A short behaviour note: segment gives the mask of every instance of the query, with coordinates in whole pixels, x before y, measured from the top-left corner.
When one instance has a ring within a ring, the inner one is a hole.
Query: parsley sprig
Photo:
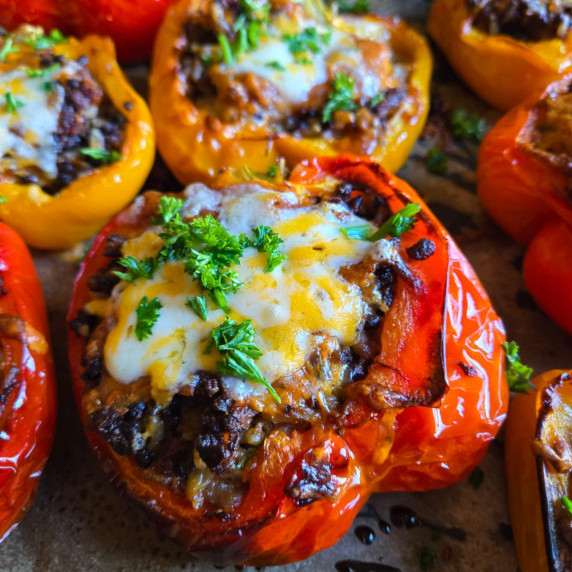
[[[45,68],[37,69],[29,68],[25,69],[25,73],[31,78],[39,77],[44,78],[52,72],[60,68],[60,64],[56,62]]]
[[[18,47],[13,45],[14,41],[12,37],[7,37],[4,42],[4,44],[0,50],[0,62],[5,62],[8,55],[15,52],[19,51]]]
[[[36,50],[41,50],[48,49],[56,45],[60,44],[67,43],[68,39],[57,29],[53,29],[47,34],[39,34],[29,38],[23,39],[24,43],[31,46]]]
[[[520,360],[519,351],[519,347],[516,342],[511,341],[501,345],[505,352],[508,365],[506,372],[509,388],[512,391],[527,394],[529,389],[536,389],[530,380],[533,369],[523,364]]]
[[[254,362],[262,356],[262,352],[253,342],[255,333],[250,319],[238,323],[226,316],[224,322],[212,330],[204,353],[209,354],[215,347],[222,356],[222,360],[215,363],[220,374],[238,377],[263,384],[279,404],[281,400],[273,387],[262,375]]]
[[[309,27],[301,32],[294,34],[285,34],[281,37],[287,44],[290,52],[295,56],[298,61],[307,59],[304,54],[311,53],[319,53],[322,49],[322,45],[329,45],[331,38],[331,32],[319,33],[315,27]]]
[[[351,111],[357,109],[357,104],[354,100],[354,95],[355,81],[353,77],[340,72],[334,78],[332,82],[332,89],[329,95],[328,100],[322,112],[322,122],[327,123],[331,120],[332,114],[336,111]]]
[[[264,272],[268,273],[272,271],[288,257],[278,251],[280,245],[284,241],[270,227],[263,225],[258,225],[253,231],[253,238],[251,239],[241,234],[241,239],[244,246],[250,246],[257,249],[259,252],[263,252],[269,254]]]
[[[114,271],[113,274],[121,279],[131,283],[138,278],[152,279],[154,274],[158,267],[159,262],[156,258],[148,257],[141,261],[132,256],[127,256],[116,261],[127,270],[124,272],[118,271]]]
[[[159,310],[163,307],[158,298],[156,297],[150,301],[146,295],[141,300],[136,310],[136,317],[135,334],[138,340],[142,341],[148,338],[152,334],[152,330],[159,317]]]
[[[5,104],[7,112],[13,114],[17,113],[18,109],[24,106],[23,102],[15,98],[11,92],[4,93],[5,100]]]
[[[207,321],[208,315],[208,310],[206,306],[206,298],[203,296],[196,296],[192,298],[187,298],[186,305],[189,308],[200,318],[204,321]]]
[[[90,158],[103,164],[111,164],[119,161],[123,159],[123,157],[118,151],[114,150],[101,149],[91,148],[82,148],[78,151],[83,155]]]

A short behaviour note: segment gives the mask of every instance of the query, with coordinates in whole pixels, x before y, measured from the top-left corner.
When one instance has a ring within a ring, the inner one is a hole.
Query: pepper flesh
[[[90,236],[136,195],[151,169],[155,151],[155,140],[152,120],[147,106],[130,85],[117,64],[113,45],[110,40],[94,36],[90,36],[81,41],[69,37],[67,42],[52,47],[55,53],[76,60],[82,55],[88,57],[88,69],[115,107],[125,116],[124,136],[121,151],[122,158],[113,164],[97,166],[92,172],[73,181],[56,195],[46,194],[39,185],[0,182],[0,194],[7,199],[0,207],[0,217],[16,229],[28,244],[43,249],[58,249],[69,248]],[[22,55],[34,49],[21,44],[17,53],[8,54],[6,63],[0,63],[0,73],[11,68]]]
[[[568,177],[566,170],[525,151],[517,141],[530,119],[535,106],[540,99],[570,83],[572,76],[567,76],[547,87],[545,91],[533,95],[501,118],[485,138],[480,148],[477,169],[477,183],[479,196],[489,214],[512,238],[527,246],[524,265],[524,278],[530,293],[543,310],[557,323],[568,332],[572,334],[572,275],[569,262],[572,251],[572,208],[566,199]]]
[[[508,110],[521,102],[530,95],[569,71],[572,64],[572,34],[568,33],[565,39],[555,39],[532,42],[518,40],[506,35],[487,35],[471,25],[470,14],[465,0],[434,0],[428,21],[428,32],[443,52],[454,70],[477,95],[499,110]]]
[[[131,495],[160,521],[162,528],[201,557],[256,565],[285,563],[302,559],[332,545],[346,532],[355,516],[372,492],[394,490],[422,490],[452,484],[467,475],[477,465],[506,415],[507,396],[501,346],[505,331],[473,271],[443,228],[411,188],[369,160],[344,157],[315,159],[295,167],[288,185],[307,185],[314,190],[333,178],[371,186],[386,199],[392,212],[411,200],[422,206],[421,221],[404,240],[411,242],[428,233],[442,252],[432,260],[410,262],[429,285],[432,275],[442,275],[442,283],[417,296],[405,288],[397,287],[399,315],[392,315],[382,334],[383,343],[402,340],[396,347],[410,347],[402,357],[397,350],[376,359],[376,377],[411,398],[409,409],[390,404],[384,408],[372,409],[369,390],[372,386],[369,374],[346,401],[343,435],[327,424],[317,423],[308,431],[293,431],[288,437],[278,432],[269,436],[248,469],[249,491],[230,519],[200,516],[188,500],[147,477],[131,457],[117,455],[103,437],[88,430],[88,441]],[[334,499],[323,498],[301,507],[284,492],[289,480],[299,473],[304,457],[319,449],[333,468],[340,489]],[[103,253],[106,236],[117,233],[130,236],[143,224],[127,212],[116,217],[101,231],[77,278],[69,316],[72,320],[90,299],[87,283],[89,276],[109,262]],[[71,332],[69,339],[70,358],[75,392],[86,428],[89,422],[81,402],[85,389],[81,376],[85,340]],[[385,362],[409,381],[400,386],[382,370]],[[438,391],[427,376],[448,378],[449,392]],[[426,392],[425,406],[418,406],[420,392]],[[225,174],[224,183],[238,182]],[[468,311],[474,300],[478,312]]]
[[[5,224],[0,223],[0,267],[2,282],[2,290],[0,298],[0,343],[2,350],[2,371],[0,415],[0,427],[3,437],[0,443],[0,541],[12,531],[31,503],[50,450],[54,431],[56,402],[56,391],[54,371],[49,347],[47,318],[40,284],[27,248],[17,234]]]
[[[184,184],[211,180],[227,168],[239,168],[245,165],[264,174],[282,156],[290,169],[300,161],[321,155],[336,155],[340,153],[364,154],[357,136],[303,138],[271,133],[265,127],[259,127],[253,122],[242,127],[231,123],[223,123],[204,109],[199,109],[187,95],[187,88],[180,72],[180,59],[188,42],[185,36],[185,25],[191,14],[207,10],[213,0],[185,0],[170,8],[159,31],[155,45],[150,76],[150,105],[157,129],[158,147],[163,158],[178,179]],[[404,163],[423,128],[429,110],[429,87],[432,69],[432,57],[426,40],[404,23],[394,18],[382,18],[368,15],[361,17],[368,21],[382,23],[387,32],[389,45],[398,56],[399,61],[411,66],[407,87],[409,94],[399,110],[390,120],[383,138],[383,144],[377,144],[366,153],[392,172],[396,172]]]

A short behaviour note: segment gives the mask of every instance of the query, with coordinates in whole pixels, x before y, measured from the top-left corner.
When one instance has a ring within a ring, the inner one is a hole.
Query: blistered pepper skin
[[[547,85],[571,69],[572,61],[572,34],[568,34],[564,40],[558,39],[530,42],[521,41],[506,35],[488,35],[472,26],[465,0],[434,0],[428,21],[428,32],[443,52],[454,70],[477,95],[497,109],[505,111],[520,103],[531,94]]]
[[[304,559],[334,543],[344,534],[371,493],[393,490],[422,490],[450,485],[461,479],[476,466],[504,420],[508,398],[500,343],[504,341],[504,329],[469,264],[415,191],[371,161],[343,156],[321,158],[299,164],[292,173],[288,183],[311,185],[312,190],[331,177],[373,187],[388,200],[392,211],[409,200],[421,204],[423,224],[414,226],[413,236],[403,240],[415,241],[428,228],[441,251],[434,259],[416,262],[426,284],[433,284],[422,303],[408,292],[397,292],[396,297],[401,316],[388,316],[382,337],[390,348],[394,340],[416,347],[417,355],[384,354],[383,360],[405,373],[419,368],[423,378],[431,369],[427,362],[429,354],[446,368],[449,386],[438,407],[391,408],[372,411],[366,399],[355,399],[342,434],[329,425],[315,424],[311,429],[286,436],[278,432],[270,434],[248,468],[249,489],[243,502],[233,512],[233,519],[198,518],[190,502],[147,477],[130,457],[116,455],[106,440],[88,429],[88,441],[125,491],[157,518],[163,530],[201,558],[253,565],[281,564]],[[303,458],[317,448],[325,452],[340,487],[334,499],[322,498],[301,507],[284,492],[289,482],[300,471]],[[99,234],[77,277],[69,318],[73,319],[89,300],[88,277],[109,262],[103,253],[106,235],[131,233],[142,224],[127,213],[114,218]],[[70,332],[69,349],[74,388],[86,428],[89,423],[81,404],[85,388],[81,376],[85,339]],[[433,336],[435,327],[443,329],[442,343],[438,348],[426,347],[422,340]],[[414,396],[419,389],[414,385],[399,389]],[[445,277],[440,287],[431,280],[432,275]],[[223,185],[238,182],[227,176]],[[435,303],[437,310],[423,311]]]
[[[246,165],[256,171],[264,173],[282,156],[290,168],[303,160],[322,155],[336,155],[342,153],[366,154],[394,173],[403,165],[422,130],[429,110],[429,88],[432,69],[432,57],[426,40],[403,22],[396,19],[363,16],[368,19],[382,22],[388,33],[388,42],[402,61],[411,63],[408,85],[412,94],[392,118],[383,137],[383,144],[378,144],[364,152],[358,137],[346,136],[336,139],[329,139],[325,137],[303,138],[271,133],[264,127],[258,127],[254,121],[242,128],[239,124],[223,123],[203,109],[198,109],[187,96],[187,87],[182,76],[180,58],[186,46],[185,25],[191,13],[206,11],[212,0],[183,0],[170,9],[159,31],[155,45],[150,76],[150,107],[156,125],[158,145],[161,155],[176,177],[184,184],[199,181],[208,182],[228,168],[239,168]]]
[[[58,29],[64,33],[82,37],[92,34],[108,36],[114,41],[120,61],[125,63],[140,62],[149,58],[157,30],[168,7],[175,0],[0,0],[0,25],[10,31],[24,23],[42,26],[46,30]]]
[[[129,203],[140,189],[152,167],[155,151],[155,138],[152,120],[146,104],[131,86],[116,62],[114,47],[110,40],[95,36],[90,36],[81,41],[71,38],[65,43],[53,47],[54,52],[75,60],[83,55],[88,57],[87,67],[94,78],[126,120],[120,161],[94,168],[93,172],[76,179],[54,196],[47,194],[36,184],[0,183],[0,194],[7,199],[0,207],[0,218],[15,228],[29,245],[43,249],[63,249],[72,247],[98,230],[117,212]],[[9,66],[11,57],[18,58],[20,51],[7,56],[7,64],[0,63],[0,72],[4,65]]]
[[[545,312],[568,333],[572,333],[572,275],[569,262],[572,251],[572,207],[566,199],[567,187],[567,176],[563,171],[550,163],[528,153],[518,144],[517,139],[531,116],[533,106],[552,89],[549,85],[545,91],[537,92],[502,117],[484,139],[479,152],[477,171],[477,186],[478,194],[488,213],[511,237],[527,247],[523,271],[526,285],[534,299]],[[566,76],[560,81],[569,82],[572,76]]]
[[[31,503],[39,481],[40,474],[47,460],[53,438],[56,408],[56,385],[49,345],[48,324],[41,288],[28,250],[18,235],[5,224],[0,223],[0,273],[2,280],[2,289],[0,299],[0,344],[3,356],[0,413],[0,428],[3,436],[0,442],[0,540],[4,539],[15,527]]]

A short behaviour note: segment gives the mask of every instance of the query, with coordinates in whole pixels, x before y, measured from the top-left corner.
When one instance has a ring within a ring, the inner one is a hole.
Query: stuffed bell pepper
[[[544,92],[535,94],[504,116],[487,135],[480,148],[477,172],[478,193],[486,209],[496,222],[512,237],[527,246],[523,269],[526,285],[534,299],[549,316],[568,332],[572,333],[572,213],[572,187],[570,183],[572,174],[572,76],[567,76],[545,88]]]
[[[241,180],[229,172],[208,186],[196,182],[178,196],[147,192],[103,228],[77,277],[70,313],[70,358],[76,396],[90,444],[124,490],[157,519],[164,531],[203,559],[257,565],[298,561],[338,541],[373,491],[418,490],[447,486],[465,477],[477,465],[505,417],[508,394],[503,368],[503,328],[475,274],[450,237],[412,189],[373,162],[346,156],[316,159],[296,166],[289,179]]]
[[[50,450],[54,431],[56,407],[56,386],[49,344],[48,324],[41,287],[28,250],[18,235],[5,224],[0,223],[0,364],[2,371],[0,386],[0,514],[0,542],[10,533],[20,520],[31,503]]]
[[[302,159],[345,152],[370,156],[394,172],[403,164],[423,127],[427,113],[432,60],[426,41],[404,23],[394,18],[339,15],[320,1],[253,2],[249,1],[182,0],[170,9],[160,29],[155,46],[150,78],[150,105],[156,126],[160,153],[178,179],[185,184],[201,180],[206,183],[226,168],[246,165],[262,173],[274,170],[279,159],[283,157],[290,168]]]
[[[41,28],[24,26],[13,32],[0,34],[0,193],[3,201],[0,205],[0,217],[17,230],[29,245],[47,249],[69,248],[92,234],[135,196],[149,173],[154,157],[154,134],[151,118],[145,103],[133,90],[117,65],[113,44],[107,39],[90,36],[81,41],[65,37],[55,30],[46,35]]]
[[[572,371],[553,370],[536,377],[533,381],[538,391],[515,396],[510,406],[506,435],[506,467],[511,518],[519,563],[523,572],[564,572],[572,568]]]
[[[477,95],[499,110],[507,110],[521,102],[532,93],[543,88],[570,69],[572,62],[572,7],[569,2],[562,1],[530,0],[434,0],[428,22],[428,31],[444,54],[455,71]]]

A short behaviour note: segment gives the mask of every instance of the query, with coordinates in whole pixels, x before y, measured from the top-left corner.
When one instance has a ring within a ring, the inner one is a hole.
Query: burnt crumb
[[[76,317],[69,321],[69,325],[70,329],[80,336],[87,337],[93,332],[101,320],[97,315],[90,314],[83,309],[81,309],[76,316]]]
[[[436,248],[435,243],[431,240],[426,238],[422,238],[416,243],[407,249],[407,254],[411,259],[420,261],[425,260],[434,254]]]
[[[133,108],[133,103],[129,101],[125,101],[127,102],[124,102],[123,106],[126,111],[131,111]]]
[[[339,184],[335,191],[328,200],[333,203],[345,203],[352,212],[361,218],[381,224],[387,217],[389,213],[386,202],[374,189],[362,183],[357,183],[345,181]]]
[[[39,64],[41,68],[48,68],[55,64],[62,66],[66,63],[66,58],[62,55],[56,54],[50,51],[45,51],[40,54],[39,59]]]
[[[114,286],[121,280],[113,272],[110,268],[105,269],[100,269],[88,278],[88,287],[91,291],[110,295]],[[112,268],[116,269],[115,266]]]
[[[82,67],[86,67],[87,66],[89,62],[89,58],[87,56],[83,55],[76,60],[78,64],[82,66]]]
[[[117,258],[121,257],[122,253],[122,245],[128,240],[124,236],[117,234],[112,234],[106,237],[104,252],[104,256],[112,258]]]
[[[316,460],[311,457],[303,461],[300,473],[294,476],[290,484],[286,487],[284,491],[287,496],[295,500],[297,506],[305,506],[317,500],[325,498],[331,498],[335,495],[336,489],[336,484],[332,474],[332,464],[325,462]]]
[[[378,288],[382,298],[387,307],[391,306],[395,293],[396,279],[394,269],[388,264],[380,264],[375,271],[375,275],[378,281]]]
[[[81,378],[86,384],[88,388],[93,388],[100,382],[103,369],[103,362],[102,357],[98,355],[87,360],[84,360],[83,364],[84,368]]]
[[[475,367],[465,363],[465,362],[460,361],[456,363],[466,375],[470,377],[474,377],[478,375],[478,371]]]

